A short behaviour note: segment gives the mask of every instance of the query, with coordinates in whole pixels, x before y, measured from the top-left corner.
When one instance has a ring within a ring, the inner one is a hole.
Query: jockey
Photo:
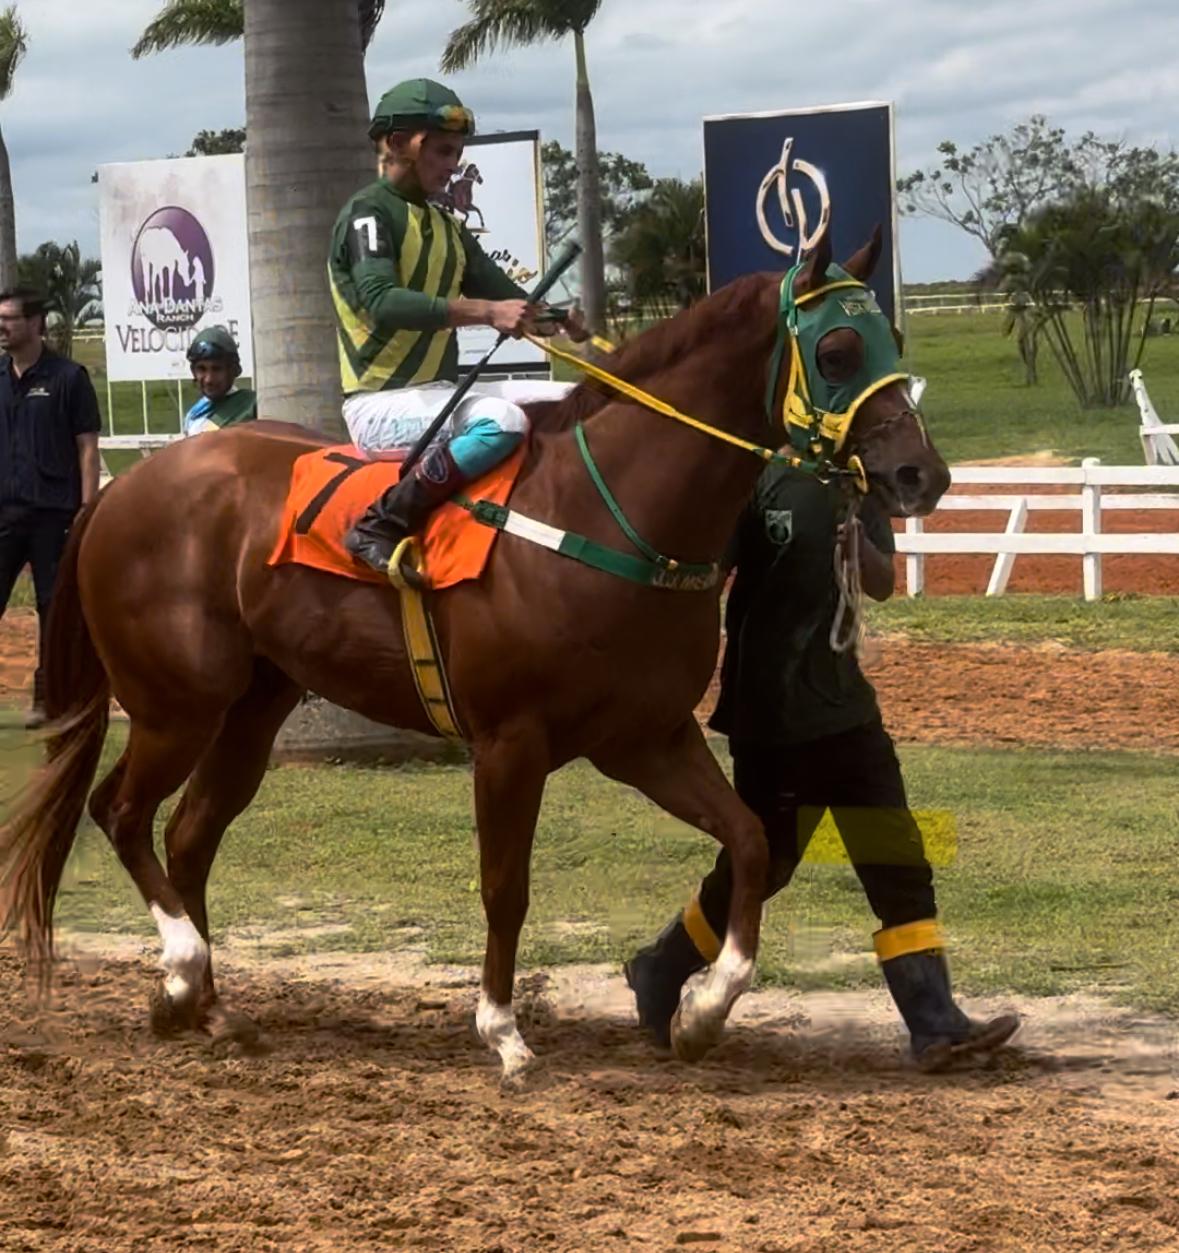
[[[343,416],[354,444],[369,457],[400,455],[418,439],[452,396],[458,380],[457,327],[483,325],[518,338],[524,332],[552,333],[553,327],[527,299],[527,294],[490,259],[464,225],[430,202],[444,191],[461,164],[465,139],[475,132],[474,118],[452,90],[424,78],[401,83],[382,96],[368,132],[377,148],[380,178],[351,197],[338,216],[331,241],[329,276],[336,315],[344,402]],[[399,542],[421,529],[430,511],[511,454],[525,438],[527,423],[523,403],[563,398],[570,385],[519,381],[477,384],[469,391],[411,474],[376,500],[344,542],[353,556],[384,572]],[[573,311],[566,326],[573,339],[586,337],[580,317]]]
[[[257,415],[255,391],[236,387],[236,381],[242,372],[238,345],[229,331],[224,326],[214,325],[202,330],[192,342],[186,353],[194,381],[201,393],[200,399],[187,411],[183,423],[183,435],[190,436],[255,419]]]

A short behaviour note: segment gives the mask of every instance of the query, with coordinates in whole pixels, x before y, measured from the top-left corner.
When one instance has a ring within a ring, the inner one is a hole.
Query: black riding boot
[[[911,1035],[912,1052],[919,1068],[927,1073],[947,1069],[955,1060],[973,1055],[989,1054],[1006,1042],[1018,1028],[1020,1021],[1017,1014],[1007,1013],[985,1022],[975,1022],[959,1008],[953,999],[948,964],[943,949],[925,949],[881,960],[881,968],[892,996]]]
[[[650,1033],[658,1044],[669,1048],[671,1023],[679,1004],[682,988],[688,977],[708,964],[697,948],[684,925],[682,913],[663,930],[653,943],[635,953],[624,965],[624,973],[629,986],[635,994],[640,1025]]]
[[[408,475],[383,493],[369,508],[344,539],[344,547],[356,558],[382,573],[388,573],[390,560],[401,541],[423,529],[432,510],[454,495],[468,481],[443,445],[429,450]]]

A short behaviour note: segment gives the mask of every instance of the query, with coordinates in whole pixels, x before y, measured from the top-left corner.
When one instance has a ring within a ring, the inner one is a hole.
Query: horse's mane
[[[738,278],[714,294],[667,320],[656,324],[625,344],[609,357],[607,369],[619,378],[637,384],[682,359],[702,342],[717,323],[740,318],[757,304],[765,282],[764,276],[755,274]],[[607,386],[587,379],[562,400],[538,402],[527,406],[530,421],[535,431],[547,433],[566,430],[595,413],[616,398],[617,394]]]

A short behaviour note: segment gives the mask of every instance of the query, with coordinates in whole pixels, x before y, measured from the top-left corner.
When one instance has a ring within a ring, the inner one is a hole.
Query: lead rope
[[[858,499],[854,496],[850,499],[843,540],[837,540],[834,551],[834,574],[839,597],[829,634],[829,645],[834,652],[841,655],[853,648],[858,651],[864,634],[863,593],[860,562],[860,529],[856,526]]]

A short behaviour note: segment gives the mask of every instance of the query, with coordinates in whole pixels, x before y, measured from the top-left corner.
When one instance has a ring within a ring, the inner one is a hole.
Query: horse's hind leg
[[[480,853],[482,899],[488,924],[488,933],[481,992],[476,1017],[478,1035],[501,1057],[504,1078],[511,1078],[525,1068],[534,1057],[518,1031],[512,999],[518,941],[529,903],[529,873],[532,844],[547,774],[547,752],[539,732],[506,733],[489,743],[475,745],[475,803]]]
[[[731,1007],[751,982],[759,935],[762,902],[769,853],[761,822],[734,792],[706,744],[695,718],[682,725],[671,739],[656,745],[628,746],[628,750],[596,755],[591,760],[604,774],[635,787],[674,816],[714,836],[730,853],[733,877],[728,934],[702,985],[686,993],[672,1024],[672,1041],[677,1055],[686,1060],[696,1060],[718,1043]]]
[[[121,861],[139,889],[158,926],[163,944],[164,999],[152,1012],[159,1019],[193,1014],[208,962],[207,945],[187,915],[185,905],[155,854],[152,837],[154,816],[160,804],[185,781],[216,732],[220,719],[201,719],[190,715],[163,729],[132,721],[126,750],[116,766],[90,798],[90,814],[107,835]]]
[[[181,898],[185,911],[207,946],[210,938],[206,905],[206,885],[223,834],[233,820],[243,812],[255,796],[265,774],[275,736],[300,697],[300,688],[267,661],[258,661],[249,691],[227,712],[221,730],[201,758],[164,832],[169,879]],[[207,1012],[216,999],[210,961],[206,966],[198,1003],[202,1013]]]

